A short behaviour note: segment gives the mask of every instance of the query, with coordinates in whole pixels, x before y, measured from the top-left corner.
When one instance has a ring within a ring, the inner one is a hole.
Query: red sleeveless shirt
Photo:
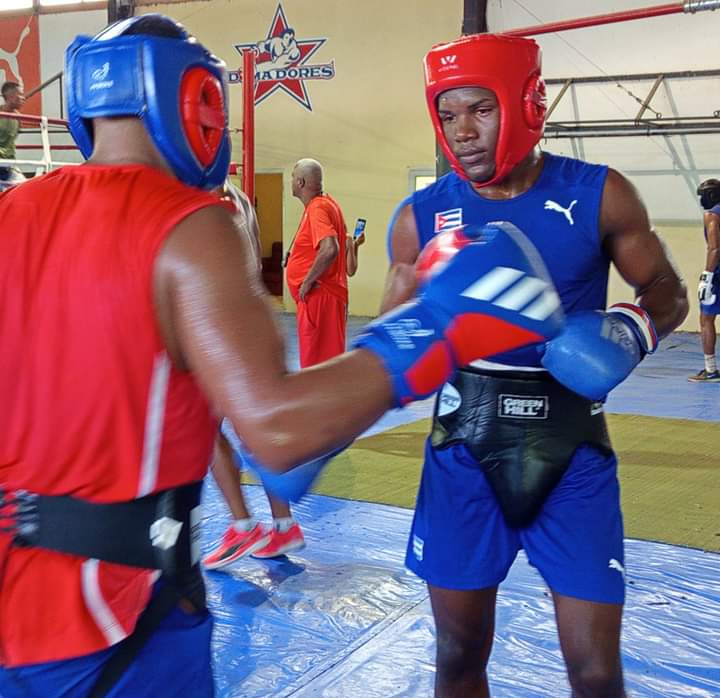
[[[64,168],[28,182],[0,196],[0,483],[7,489],[25,489],[46,495],[70,495],[96,502],[124,501],[203,478],[210,460],[217,423],[193,376],[175,369],[165,351],[157,325],[153,299],[153,268],[162,243],[182,219],[202,207],[219,204],[217,199],[146,166],[84,166]],[[130,633],[147,601],[156,573],[38,549],[9,547],[9,536],[0,533],[0,663],[9,666],[63,659],[90,653],[119,642]]]

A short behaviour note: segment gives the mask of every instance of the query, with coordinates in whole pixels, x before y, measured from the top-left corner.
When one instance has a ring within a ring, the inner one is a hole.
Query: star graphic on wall
[[[325,42],[326,38],[307,39],[299,40],[294,37],[294,30],[288,23],[281,5],[279,3],[265,39],[257,43],[235,44],[235,49],[241,54],[248,49],[254,50],[256,54],[256,83],[254,95],[256,105],[277,91],[281,89],[306,108],[312,110],[310,99],[304,81],[311,78],[303,76],[304,72],[302,68],[315,53]]]

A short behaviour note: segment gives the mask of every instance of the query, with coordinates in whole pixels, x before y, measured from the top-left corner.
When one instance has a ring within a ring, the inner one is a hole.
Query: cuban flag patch
[[[453,230],[462,227],[462,208],[452,209],[435,213],[435,219],[434,232],[439,233],[450,230]]]

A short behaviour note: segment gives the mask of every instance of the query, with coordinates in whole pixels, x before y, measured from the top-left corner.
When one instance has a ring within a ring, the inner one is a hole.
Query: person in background
[[[706,249],[704,269],[699,277],[698,296],[700,311],[700,327],[702,348],[704,357],[704,367],[699,372],[688,377],[690,382],[720,382],[720,373],[717,366],[716,353],[716,317],[720,310],[720,180],[708,179],[701,183],[697,190],[701,205],[704,210],[703,218]]]
[[[16,148],[15,143],[18,135],[20,124],[18,120],[0,116],[0,159],[14,160],[16,156]],[[6,81],[0,89],[3,101],[0,105],[0,112],[18,113],[25,100],[22,88],[17,82]],[[25,180],[25,178],[17,168],[10,165],[0,165],[0,190]]]
[[[305,368],[341,354],[345,349],[348,294],[346,265],[347,261],[346,245],[347,229],[340,205],[331,196],[323,191],[323,168],[317,160],[307,158],[297,161],[292,172],[292,194],[304,204],[304,211],[290,249],[286,269],[288,288],[297,305],[297,329],[300,367]]]

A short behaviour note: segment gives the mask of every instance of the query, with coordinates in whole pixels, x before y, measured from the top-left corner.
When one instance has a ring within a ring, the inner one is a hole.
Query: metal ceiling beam
[[[578,122],[578,124],[550,122],[546,123],[544,137],[551,139],[578,138],[626,137],[678,135],[697,135],[716,134],[720,133],[720,120],[713,123],[696,124],[693,128],[683,124],[669,124],[665,125],[630,122],[626,124],[616,124],[601,126],[591,126]]]
[[[552,102],[547,111],[546,117],[548,120],[550,116],[567,91],[573,83],[573,79],[567,79],[561,84],[563,85],[561,89]],[[550,84],[550,81],[546,81],[547,84]],[[552,84],[558,84],[557,82]]]
[[[712,11],[720,8],[720,0],[684,0],[684,1],[642,8],[638,8],[612,13],[542,24],[529,27],[519,28],[503,32],[505,36],[527,37],[536,35],[610,24],[610,23],[623,22],[679,13],[693,14],[702,11]]]
[[[569,91],[573,98],[573,118],[546,122],[545,138],[592,138],[634,136],[666,136],[720,133],[720,110],[704,115],[680,116],[670,89],[669,81],[682,79],[693,80],[720,77],[720,68],[707,70],[686,71],[558,78],[547,79],[546,84],[561,86],[548,111],[548,116],[553,113]],[[576,88],[581,85],[609,85],[645,81],[653,81],[644,101],[625,89],[641,106],[635,118],[580,120],[576,97]],[[673,117],[664,117],[651,107],[651,101],[662,84],[666,89],[673,113]],[[655,113],[649,118],[642,118],[648,110]]]
[[[664,75],[661,74],[657,76],[646,98],[642,103],[639,111],[635,118],[636,122],[640,120],[642,116],[648,108],[650,103],[656,92],[662,83],[664,79]]]
[[[642,73],[611,75],[593,76],[566,77],[560,78],[545,78],[546,85],[564,84],[565,82],[570,81],[577,85],[582,84],[605,83],[630,82],[656,80],[661,73],[656,72],[652,73]],[[694,70],[667,72],[663,72],[662,75],[665,79],[690,79],[720,76],[720,69],[707,69],[705,70]]]
[[[633,118],[605,119],[574,120],[570,119],[559,120],[551,123],[558,126],[565,124],[598,126],[611,125],[640,124],[641,126],[670,123],[675,123],[689,127],[696,125],[713,124],[720,126],[720,117],[712,115],[699,115],[697,116],[673,116],[654,118],[649,118],[637,120]]]
[[[573,120],[551,121],[547,122],[545,128],[546,137],[591,137],[616,136],[671,135],[688,135],[697,134],[720,133],[720,118],[712,116],[700,116],[696,117],[671,117],[640,120],[629,119],[585,120]]]
[[[634,169],[623,169],[623,173],[631,177],[640,176],[676,176],[682,173],[675,168],[661,168],[657,169],[640,170]],[[698,175],[717,176],[718,172],[717,168],[713,169],[707,168],[696,168],[690,171]],[[692,196],[695,201],[697,200],[697,195],[693,189]]]

